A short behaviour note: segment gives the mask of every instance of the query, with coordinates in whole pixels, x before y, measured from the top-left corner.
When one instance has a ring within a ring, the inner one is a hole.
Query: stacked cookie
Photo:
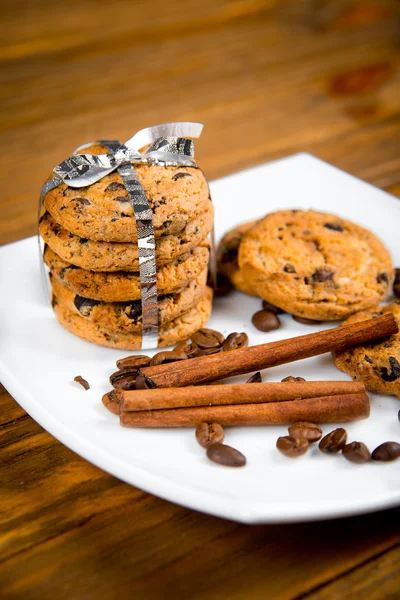
[[[117,170],[89,186],[77,189],[62,184],[46,194],[43,201],[39,230],[45,243],[44,260],[49,268],[54,311],[60,323],[71,332],[87,340],[109,347],[128,349],[141,349],[141,313],[139,263],[135,215],[128,195]],[[212,292],[206,285],[208,265],[210,253],[208,236],[212,229],[214,213],[206,180],[200,169],[194,167],[160,166],[136,163],[135,170],[152,209],[156,249],[158,309],[159,313],[159,347],[170,345],[186,339],[205,324],[211,312]],[[108,152],[100,144],[84,149],[85,153],[96,154]]]
[[[283,210],[269,214],[257,221],[243,224],[228,232],[221,241],[218,251],[218,268],[240,291],[263,298],[267,302],[299,317],[321,321],[343,319],[356,312],[373,307],[386,298],[392,287],[394,276],[394,271],[390,254],[381,241],[370,231],[335,215],[313,211]]]

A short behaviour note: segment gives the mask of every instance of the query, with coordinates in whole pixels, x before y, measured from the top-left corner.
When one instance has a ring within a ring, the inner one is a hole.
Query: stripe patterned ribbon
[[[63,182],[72,187],[88,186],[117,169],[130,198],[136,221],[138,244],[142,318],[142,349],[156,348],[158,343],[158,316],[156,274],[156,253],[153,223],[153,214],[142,186],[131,163],[161,164],[167,166],[197,166],[194,160],[194,144],[191,138],[196,138],[200,136],[203,126],[197,123],[178,122],[159,125],[139,131],[127,142],[121,145],[118,141],[101,140],[97,142],[107,148],[110,153],[101,155],[75,154],[68,158],[54,169],[55,176],[43,185],[40,197],[39,213],[46,193]],[[75,153],[94,143],[92,142],[76,148]],[[151,145],[142,155],[139,149],[149,144]]]

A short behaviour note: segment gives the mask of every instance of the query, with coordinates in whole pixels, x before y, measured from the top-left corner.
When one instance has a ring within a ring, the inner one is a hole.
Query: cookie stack
[[[141,348],[141,311],[139,265],[136,225],[132,204],[119,174],[115,171],[93,184],[79,189],[62,184],[47,193],[43,201],[39,230],[45,243],[44,260],[50,270],[53,309],[60,323],[71,332],[91,342],[110,347],[135,350]],[[212,229],[214,212],[206,180],[200,169],[193,167],[135,164],[135,170],[152,209],[156,249],[159,326],[159,347],[170,345],[186,339],[205,324],[211,312],[212,292],[206,285],[208,265],[210,253],[208,236]],[[89,154],[107,153],[107,149],[97,143],[83,151]]]
[[[314,211],[284,210],[271,213],[260,220],[240,225],[225,235],[218,248],[218,269],[231,280],[235,287],[245,293],[257,296],[287,312],[299,317],[321,321],[343,319],[359,311],[374,307],[387,297],[391,290],[394,278],[394,270],[390,254],[381,241],[371,232],[347,220],[331,214]]]

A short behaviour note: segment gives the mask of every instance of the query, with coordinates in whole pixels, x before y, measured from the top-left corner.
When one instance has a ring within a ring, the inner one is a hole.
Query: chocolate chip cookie
[[[107,347],[130,350],[138,350],[141,346],[141,335],[102,327],[67,309],[62,303],[57,302],[57,298],[53,299],[54,310],[58,320],[63,327],[72,333],[88,341]],[[159,329],[159,338],[158,347],[164,347],[189,338],[194,333],[205,325],[211,313],[212,297],[212,292],[211,288],[206,288],[204,296],[196,306]]]
[[[41,216],[39,223],[40,234],[48,246],[59,256],[66,261],[89,271],[139,271],[138,248],[137,243],[111,242],[94,241],[87,238],[82,238],[67,230],[54,220],[50,214],[47,212]],[[201,244],[212,230],[214,211],[212,203],[208,201],[207,208],[195,219],[187,224],[178,236],[166,235],[156,239],[156,253],[157,267],[177,259],[181,255],[189,252]]]
[[[44,259],[55,278],[59,280],[75,294],[95,300],[107,302],[124,302],[140,299],[140,281],[139,274],[122,271],[112,272],[98,272],[82,269],[64,260],[46,245],[44,253]],[[177,293],[183,290],[189,282],[196,279],[206,269],[209,258],[209,243],[207,240],[204,244],[181,256],[171,263],[160,266],[157,275],[157,291],[159,295]]]
[[[63,184],[48,192],[44,199],[44,205],[55,221],[65,229],[80,237],[97,241],[120,242],[137,242],[136,222],[132,205],[120,175],[115,171],[93,184],[80,188],[73,188]],[[210,201],[209,191],[207,182],[201,170],[195,167],[183,167],[141,164],[135,164],[134,168],[153,212],[153,222],[155,238],[168,235],[177,235],[192,221],[206,209]],[[107,153],[107,149],[97,144],[77,152],[91,154]]]
[[[101,302],[75,294],[55,278],[50,276],[52,291],[58,302],[62,303],[68,310],[81,316],[92,323],[101,327],[118,330],[123,332],[140,333],[142,326],[141,300],[126,302]],[[178,294],[159,295],[158,302],[159,325],[163,326],[198,304],[205,294],[207,274],[207,268],[194,280],[188,283],[186,287]]]
[[[244,235],[239,247],[238,264],[245,280],[262,298],[288,312],[298,316],[318,320],[328,320],[343,319],[356,312],[375,306],[386,297],[391,289],[394,277],[394,271],[390,254],[381,241],[369,231],[349,221],[334,215],[315,211],[285,210],[272,213],[260,220]]]
[[[227,232],[220,241],[217,252],[217,270],[228,278],[237,290],[241,291],[249,295],[255,296],[259,295],[252,288],[250,283],[243,278],[243,273],[238,264],[238,255],[239,247],[244,235],[255,225],[256,221],[252,221],[240,225]]]
[[[332,354],[335,365],[342,371],[349,373],[353,378],[363,382],[367,390],[376,393],[394,395],[400,398],[400,332],[387,338],[366,343],[337,352]],[[400,328],[400,304],[393,303],[385,306],[355,314],[347,319],[344,324],[352,323],[379,316],[391,310]]]

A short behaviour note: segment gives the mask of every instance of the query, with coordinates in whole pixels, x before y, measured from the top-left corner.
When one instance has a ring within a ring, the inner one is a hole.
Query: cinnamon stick
[[[355,393],[285,401],[262,403],[183,408],[139,411],[133,412],[123,411],[120,415],[120,425],[127,427],[150,427],[154,428],[179,427],[194,427],[203,422],[217,422],[223,426],[284,425],[303,420],[317,423],[334,422],[343,422],[367,418],[370,412],[369,399],[367,393]]]
[[[257,383],[250,385],[243,384],[223,385],[213,385],[201,387],[189,386],[189,387],[169,389],[167,393],[162,388],[146,390],[121,391],[114,400],[121,402],[121,412],[130,412],[150,410],[203,407],[226,405],[253,404],[299,400],[306,398],[317,398],[323,396],[330,396],[366,393],[364,383],[349,381],[305,381],[303,382],[279,382]]]
[[[322,354],[334,350],[338,350],[378,338],[391,335],[398,332],[398,327],[392,313],[387,313],[379,317],[293,338],[278,341],[187,360],[140,369],[140,373],[152,380],[157,387],[179,387],[191,385],[195,383],[214,381],[236,375],[255,371]]]

